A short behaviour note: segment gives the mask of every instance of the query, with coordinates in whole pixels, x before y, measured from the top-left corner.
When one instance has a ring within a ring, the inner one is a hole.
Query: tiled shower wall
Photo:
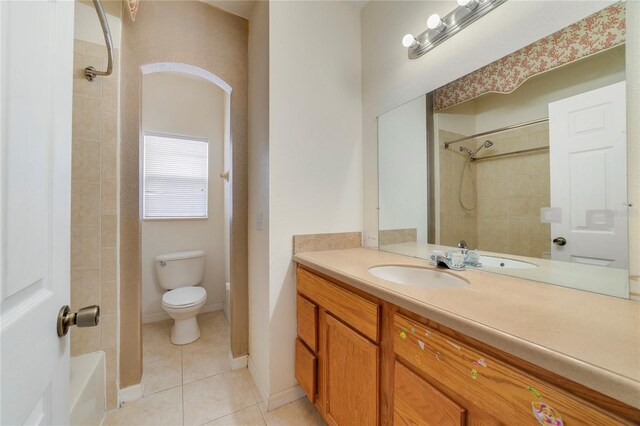
[[[117,62],[110,77],[98,77],[92,82],[86,81],[83,70],[87,66],[93,66],[97,69],[106,69],[106,47],[76,39],[74,46],[74,72],[73,97],[71,231],[71,310],[75,311],[87,305],[101,305],[101,316],[99,326],[91,328],[71,328],[71,355],[76,356],[101,350],[105,352],[107,389],[107,409],[117,408],[117,348],[117,232],[118,220],[117,197],[117,107],[118,103]]]
[[[478,234],[478,247],[484,250],[538,258],[550,258],[550,224],[540,223],[540,208],[550,206],[550,183],[549,150],[544,150],[531,153],[512,155],[476,162],[478,197],[477,224]],[[494,142],[493,146],[480,152],[479,157],[540,147],[549,147],[548,123],[542,123],[537,125],[518,129],[477,140],[478,145],[489,139]]]
[[[544,123],[454,145],[446,150],[440,143],[440,241],[442,245],[455,246],[463,238],[471,247],[494,252],[541,258],[550,258],[550,225],[540,223],[540,208],[550,206],[549,150],[472,162],[472,170],[477,184],[477,207],[471,211],[465,211],[460,205],[458,197],[461,172],[465,159],[464,155],[460,155],[459,145],[474,150],[488,139],[495,143],[491,148],[484,148],[479,152],[478,157],[517,151],[524,149],[548,146],[548,124]],[[472,183],[467,170],[463,187],[463,200],[467,206],[473,206]],[[440,130],[440,141],[457,139],[463,135]]]
[[[466,154],[459,151],[459,147],[462,146],[472,150],[476,150],[476,142],[473,140],[451,145],[448,149],[444,149],[444,142],[453,140],[463,137],[463,135],[443,130],[439,130],[440,190],[440,244],[455,247],[461,239],[467,242],[468,247],[478,247],[478,239],[476,215],[477,210],[466,211],[461,207],[459,197],[461,172],[466,160]],[[472,179],[471,181],[468,168],[464,175],[463,194],[462,199],[466,207],[474,206]],[[476,164],[472,162],[471,169],[474,176],[476,175]]]

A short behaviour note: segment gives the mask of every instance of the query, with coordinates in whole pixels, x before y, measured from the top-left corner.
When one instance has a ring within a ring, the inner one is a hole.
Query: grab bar
[[[104,35],[107,50],[108,62],[106,71],[98,71],[92,66],[84,68],[86,80],[93,81],[96,76],[108,76],[112,73],[113,65],[113,45],[110,31],[106,15],[100,0],[92,0],[100,21]]]

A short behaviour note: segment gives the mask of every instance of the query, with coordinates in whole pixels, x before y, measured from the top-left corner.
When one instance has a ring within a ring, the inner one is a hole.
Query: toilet
[[[162,301],[163,309],[175,320],[171,332],[171,343],[178,345],[182,345],[190,343],[198,339],[201,333],[197,321],[196,316],[204,305],[207,298],[206,290],[198,285],[203,282],[205,267],[205,252],[201,250],[192,250],[159,255],[154,259],[159,283],[162,288],[169,291],[163,294]]]

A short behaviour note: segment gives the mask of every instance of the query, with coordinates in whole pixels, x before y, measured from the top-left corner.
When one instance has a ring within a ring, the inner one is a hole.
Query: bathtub
[[[106,401],[105,362],[104,352],[100,351],[71,358],[70,363],[70,423],[72,426],[79,425],[101,425],[104,417]]]

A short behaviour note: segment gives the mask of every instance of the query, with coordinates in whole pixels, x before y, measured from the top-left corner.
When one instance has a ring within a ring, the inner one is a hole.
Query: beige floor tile
[[[148,395],[182,385],[182,373],[181,354],[179,353],[151,362],[143,362],[144,379],[143,388],[143,394]]]
[[[251,379],[247,369],[242,369],[221,374],[184,385],[183,390],[184,425],[199,425],[211,421],[256,404],[256,401],[251,391],[250,384]]]
[[[270,426],[287,426],[291,425],[302,426],[322,426],[327,424],[320,414],[308,399],[304,397],[269,412],[265,412],[265,407],[263,403],[260,403],[259,406],[262,412],[267,425]]]
[[[135,401],[124,404],[120,409],[110,412],[105,419],[103,426],[120,425],[134,426],[155,425],[182,425],[183,416],[182,409],[182,388],[179,387],[154,394]]]
[[[264,426],[265,424],[264,420],[258,405],[255,405],[241,410],[206,424],[205,426]]]
[[[162,321],[143,325],[143,363],[149,363],[158,361],[164,359],[172,359],[176,356],[180,355],[181,351],[181,347],[177,345],[173,345],[170,340],[172,321]]]
[[[231,365],[229,359],[229,349],[228,345],[222,345],[211,342],[203,341],[198,345],[186,345],[182,347],[183,380],[183,384],[185,384],[231,370]]]
[[[204,334],[212,332],[219,332],[224,331],[229,332],[229,323],[224,315],[223,311],[215,311],[198,315],[198,321]]]

